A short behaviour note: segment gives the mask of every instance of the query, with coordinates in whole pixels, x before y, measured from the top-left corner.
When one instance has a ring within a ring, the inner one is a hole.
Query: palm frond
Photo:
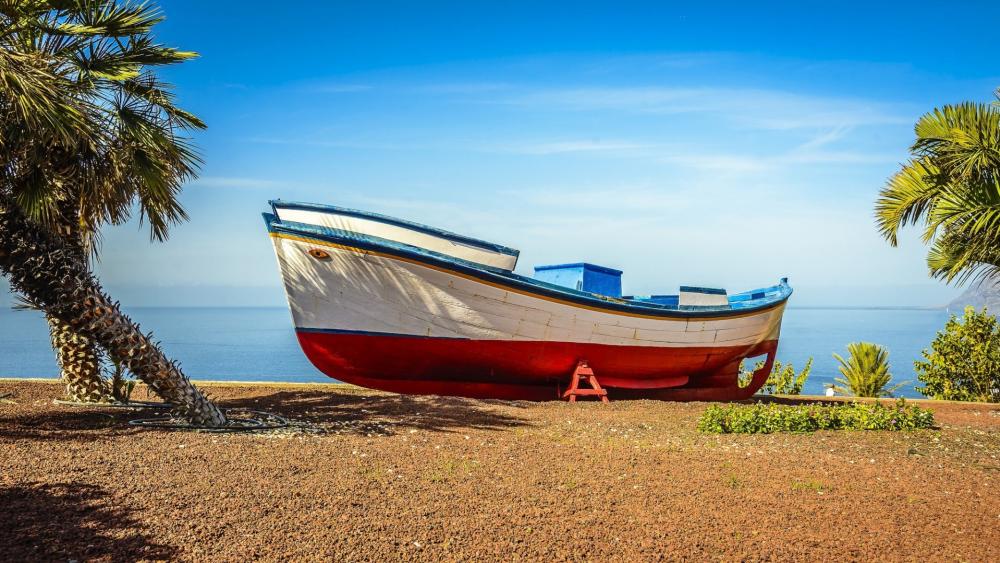
[[[917,155],[932,156],[937,166],[948,175],[955,178],[975,178],[993,174],[1000,169],[1000,114],[995,107],[985,104],[978,104],[969,102],[953,106],[945,106],[922,116],[914,128],[918,137],[911,150]]]
[[[89,138],[93,135],[93,127],[77,102],[65,93],[69,88],[64,79],[46,68],[43,60],[34,55],[8,51],[0,47],[0,88],[5,108],[17,122],[22,123],[31,128],[36,140],[55,142],[71,146]]]
[[[67,20],[58,27],[62,33],[74,35],[108,37],[117,38],[149,34],[156,24],[164,20],[161,11],[153,5],[146,3],[105,1],[78,2],[79,9]]]
[[[960,284],[971,282],[977,283],[992,280],[1000,280],[1000,247],[995,240],[982,240],[959,233],[947,233],[934,241],[928,253],[927,262],[932,278],[941,279],[948,283],[956,282]]]
[[[938,173],[937,167],[925,159],[911,161],[892,177],[882,190],[876,204],[876,222],[882,236],[888,240],[892,246],[897,246],[899,229],[908,225],[914,225],[925,216],[942,189],[940,185],[928,180]]]
[[[37,311],[42,310],[42,307],[27,297],[15,293],[11,307],[13,310],[20,311],[28,311],[26,310]]]
[[[943,190],[927,222],[936,229],[961,232],[970,237],[980,235],[1000,239],[1000,178],[988,184],[967,184],[960,187],[950,186]]]
[[[1000,106],[970,102],[936,109],[920,118],[915,127],[917,138],[911,149],[914,158],[891,178],[881,192],[875,206],[876,222],[881,234],[894,246],[898,243],[898,231],[902,227],[924,221],[923,241],[930,245],[927,260],[931,276],[950,283],[993,278],[1000,279],[1000,144]]]
[[[196,174],[201,160],[184,131],[206,127],[198,117],[177,106],[170,85],[159,81],[152,69],[194,58],[196,54],[155,43],[150,31],[164,17],[157,7],[145,2],[102,0],[0,0],[0,172],[4,187],[31,218],[57,228],[70,228],[86,246],[97,249],[101,225],[125,222],[136,210],[155,240],[165,239],[171,226],[187,218],[178,198],[182,185]],[[62,212],[68,204],[74,212]]]

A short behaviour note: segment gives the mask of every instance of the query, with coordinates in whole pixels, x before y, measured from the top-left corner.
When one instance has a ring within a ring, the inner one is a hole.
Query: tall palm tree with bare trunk
[[[148,225],[153,239],[164,240],[170,226],[187,218],[177,199],[182,184],[195,174],[199,160],[184,132],[205,126],[196,117],[176,106],[169,86],[160,81],[153,70],[158,66],[179,63],[196,55],[157,44],[150,33],[163,16],[151,4],[109,0],[0,0],[0,269],[15,290],[47,314],[59,337],[85,339],[88,345],[102,347],[110,358],[140,378],[172,405],[177,414],[199,425],[220,426],[228,422],[220,410],[191,384],[179,367],[168,359],[153,339],[123,313],[91,273],[87,258],[102,225],[124,223],[136,209]]]
[[[72,327],[53,316],[45,315],[49,328],[51,342],[65,387],[67,397],[71,400],[84,403],[103,403],[115,401],[117,391],[110,380],[104,376],[105,353],[94,341],[76,331]],[[58,224],[56,228],[70,246],[77,250],[77,259],[86,264],[91,255],[97,257],[96,247],[92,242],[98,235],[96,229],[86,233],[79,220],[79,212],[74,206],[75,200],[71,199],[61,206],[57,216]],[[21,306],[34,309],[30,301],[22,300]]]

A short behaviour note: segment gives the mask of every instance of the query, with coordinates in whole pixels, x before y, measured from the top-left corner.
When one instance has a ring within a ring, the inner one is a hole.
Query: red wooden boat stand
[[[570,385],[567,390],[563,393],[562,397],[570,402],[576,402],[577,396],[598,396],[603,403],[609,403],[609,399],[607,395],[607,390],[601,387],[593,371],[588,365],[586,360],[580,360],[575,369],[571,379]],[[581,380],[585,380],[590,384],[591,389],[580,388]]]

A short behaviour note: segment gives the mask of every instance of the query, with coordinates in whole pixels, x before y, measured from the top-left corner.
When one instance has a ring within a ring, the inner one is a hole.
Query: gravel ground
[[[700,434],[694,426],[706,404],[641,401],[601,403],[531,403],[402,396],[337,385],[203,385],[222,405],[272,411],[292,418],[292,428],[260,434],[215,434],[139,429],[126,424],[136,413],[55,405],[62,388],[53,383],[0,380],[0,422],[0,560],[401,560],[643,560],[652,559],[1000,561],[1000,405],[932,403],[940,429],[911,432],[822,432],[810,435],[726,436]]]

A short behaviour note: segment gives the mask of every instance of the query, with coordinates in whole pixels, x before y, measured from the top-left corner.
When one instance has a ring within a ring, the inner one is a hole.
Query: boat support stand
[[[561,397],[575,403],[578,396],[598,396],[603,403],[610,403],[609,399],[607,395],[607,390],[601,387],[593,371],[588,365],[586,360],[580,360],[577,365],[572,375],[570,385]],[[581,381],[585,381],[590,385],[590,389],[584,388],[580,388]]]

